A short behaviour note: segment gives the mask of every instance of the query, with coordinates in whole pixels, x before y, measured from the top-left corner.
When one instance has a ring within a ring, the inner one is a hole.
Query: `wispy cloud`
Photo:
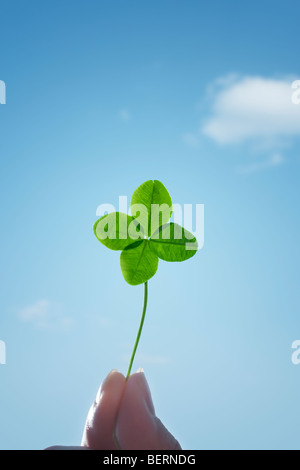
[[[120,109],[118,113],[118,117],[121,121],[126,122],[130,121],[131,119],[131,114],[128,109],[124,108],[122,109]]]
[[[250,174],[260,172],[266,170],[270,168],[275,168],[280,166],[284,163],[285,159],[284,158],[281,154],[277,153],[275,153],[269,158],[265,160],[251,163],[237,168],[237,172],[243,174]]]
[[[30,305],[19,310],[18,315],[19,319],[24,322],[28,323],[39,329],[51,329],[68,330],[72,323],[72,319],[62,314],[62,310],[60,305],[53,303],[48,300],[44,299],[36,302]]]
[[[182,140],[190,147],[194,148],[198,147],[199,142],[199,138],[196,134],[191,132],[187,132],[182,135]]]
[[[300,107],[292,103],[292,79],[272,79],[261,77],[244,77],[238,79],[231,75],[229,80],[217,80],[215,92],[212,103],[211,116],[207,118],[201,128],[202,133],[220,144],[234,144],[252,140],[269,142],[273,140],[278,142],[278,138],[285,138],[289,139],[295,136],[300,136]]]

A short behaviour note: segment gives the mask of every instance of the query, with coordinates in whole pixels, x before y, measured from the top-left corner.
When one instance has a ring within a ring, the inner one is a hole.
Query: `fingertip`
[[[150,389],[149,385],[146,378],[144,370],[141,368],[139,368],[136,373],[132,374],[127,381],[126,389],[128,388],[127,393],[134,395],[136,394],[140,396],[145,401],[145,405],[147,406],[149,413],[155,415],[155,410]]]
[[[120,406],[118,416],[116,428],[116,436],[122,450],[172,450],[180,448],[177,441],[156,416],[150,390],[144,371],[139,370],[128,378]]]
[[[97,393],[96,398],[88,414],[82,440],[82,445],[86,446],[93,449],[102,450],[115,450],[115,446],[113,438],[113,434],[118,411],[125,385],[125,376],[119,372],[114,368],[107,376],[102,383]]]
[[[103,395],[103,393],[107,393],[109,391],[110,393],[114,393],[115,391],[119,392],[119,389],[124,386],[125,382],[125,378],[123,374],[122,374],[116,369],[112,369],[101,384],[97,393],[96,398],[96,403],[99,404]]]

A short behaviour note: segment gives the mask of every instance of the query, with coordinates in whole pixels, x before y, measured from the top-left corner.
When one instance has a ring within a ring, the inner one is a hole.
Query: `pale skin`
[[[94,402],[89,411],[83,433],[81,445],[72,447],[53,446],[47,449],[54,450],[176,450],[181,450],[179,443],[156,416],[149,387],[142,369],[133,374],[126,380],[123,374],[113,369],[108,375],[101,385]]]

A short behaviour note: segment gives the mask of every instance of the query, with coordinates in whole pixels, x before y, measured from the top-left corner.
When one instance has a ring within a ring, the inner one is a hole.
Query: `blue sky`
[[[300,77],[296,40],[299,28],[300,2],[253,1],[245,6],[242,2],[158,1],[29,1],[1,0],[1,54],[0,79],[6,82],[6,105],[0,105],[1,249],[0,339],[6,343],[7,365],[0,365],[0,449],[28,449],[80,443],[85,416],[103,378],[114,367],[125,373],[140,319],[143,288],[126,285],[119,268],[119,256],[100,245],[91,232],[99,203],[117,204],[119,195],[131,196],[134,189],[146,179],[160,179],[168,189],[175,203],[205,204],[205,246],[193,259],[181,264],[160,263],[158,273],[149,284],[149,304],[143,333],[134,367],[144,367],[158,415],[185,449],[300,448],[298,428],[300,367],[291,364],[292,343],[300,338],[299,303],[299,167],[300,106],[291,103],[291,83]]]

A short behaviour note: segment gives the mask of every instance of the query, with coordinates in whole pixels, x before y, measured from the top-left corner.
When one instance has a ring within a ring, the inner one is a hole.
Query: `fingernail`
[[[150,388],[146,379],[145,374],[143,368],[138,368],[136,376],[137,380],[137,384],[144,398],[145,402],[146,405],[149,411],[154,415],[155,411],[152,399]]]

